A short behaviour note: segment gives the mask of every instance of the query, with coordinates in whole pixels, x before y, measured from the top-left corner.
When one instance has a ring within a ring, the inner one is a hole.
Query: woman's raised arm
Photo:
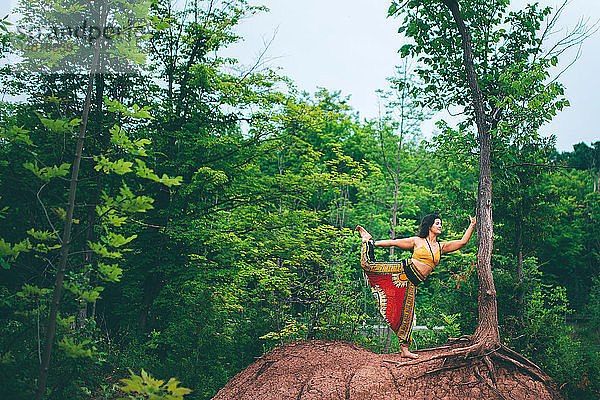
[[[395,239],[387,240],[383,240],[375,241],[374,244],[375,246],[384,247],[388,247],[393,246],[398,247],[402,249],[407,250],[413,249],[415,242],[415,237],[411,237],[407,238]]]
[[[466,244],[467,244],[471,237],[475,227],[476,221],[475,217],[470,217],[471,221],[469,226],[460,240],[455,240],[446,242],[442,242],[442,252],[443,254],[451,252],[457,250],[461,248]]]

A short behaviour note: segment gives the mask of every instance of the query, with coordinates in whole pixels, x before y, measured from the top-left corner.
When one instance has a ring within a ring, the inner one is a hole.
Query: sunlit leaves
[[[5,259],[9,259],[13,261],[16,259],[21,252],[28,252],[31,248],[31,244],[28,238],[27,238],[20,242],[13,245],[7,242],[2,238],[0,238],[0,255]],[[6,264],[3,264],[4,268],[6,268]]]
[[[65,281],[64,284],[64,288],[71,292],[73,294],[79,299],[88,302],[93,303],[100,298],[100,294],[105,288],[100,286],[92,287],[87,287],[80,282],[74,281]]]
[[[88,247],[95,253],[99,256],[105,258],[120,258],[122,257],[122,253],[118,251],[109,251],[107,247],[99,243],[96,243],[88,242]]]
[[[181,185],[183,178],[182,176],[172,177],[170,177],[165,174],[163,174],[161,178],[157,181],[160,183],[168,187],[177,186]]]
[[[137,119],[154,119],[150,114],[150,109],[148,106],[140,107],[136,104],[133,104],[130,108],[124,105],[117,100],[110,100],[106,99],[105,103],[107,106],[109,111],[119,113],[126,117],[129,117]]]
[[[121,225],[124,221],[121,216],[117,216],[116,211],[119,211],[123,213],[132,213],[145,212],[153,208],[152,204],[154,200],[147,196],[136,196],[127,185],[122,185],[119,190],[120,195],[114,196],[109,196],[107,193],[103,193],[101,197],[105,204],[96,206],[96,211],[99,216],[110,218],[110,223],[116,226]]]
[[[17,296],[23,298],[35,298],[47,295],[49,293],[51,293],[51,290],[46,288],[40,288],[36,286],[27,284],[26,284],[22,286],[21,291],[17,292]]]
[[[106,174],[113,172],[119,175],[123,175],[127,173],[132,171],[133,162],[126,161],[122,159],[113,162],[101,154],[100,156],[93,157],[97,164],[94,168],[98,171],[102,170]]]
[[[59,166],[52,166],[39,168],[37,161],[33,162],[35,163],[27,162],[23,164],[24,168],[32,172],[40,179],[45,182],[49,182],[53,178],[66,176],[69,172],[71,165],[67,163],[63,163]]]
[[[45,231],[37,231],[33,228],[29,230],[28,229],[27,234],[40,241],[47,241],[53,239],[57,239],[58,237],[56,233],[55,232]]]
[[[128,243],[137,238],[137,235],[133,235],[127,238],[122,235],[113,233],[109,231],[107,234],[101,237],[102,242],[110,246],[115,248],[120,247]]]
[[[110,282],[119,282],[122,275],[123,270],[116,264],[109,265],[111,264],[98,263],[98,271],[103,280]]]
[[[172,377],[166,384],[163,380],[153,379],[143,368],[139,376],[130,371],[130,378],[120,380],[124,384],[119,389],[126,393],[133,393],[127,399],[137,399],[141,398],[151,400],[182,400],[186,394],[192,393],[190,389],[178,386],[181,383]],[[124,398],[120,400],[128,400]]]
[[[83,348],[91,343],[89,340],[84,340],[80,343],[76,343],[73,339],[65,336],[62,340],[58,342],[59,348],[64,352],[67,357],[74,358],[92,358],[92,353],[90,348]]]
[[[39,119],[44,127],[52,132],[52,133],[61,135],[73,133],[73,129],[81,123],[81,119],[75,118],[71,120],[57,119],[51,119],[43,117],[39,114],[38,115]]]
[[[32,146],[34,145],[29,134],[29,131],[23,128],[24,127],[19,127],[11,124],[8,128],[0,128],[0,140],[7,140],[10,142],[20,143],[24,144],[28,146]]]
[[[147,154],[145,146],[151,144],[151,140],[145,139],[131,140],[121,128],[117,124],[113,128],[109,129],[111,136],[111,142],[118,147],[123,150],[132,155],[139,156],[147,156]]]

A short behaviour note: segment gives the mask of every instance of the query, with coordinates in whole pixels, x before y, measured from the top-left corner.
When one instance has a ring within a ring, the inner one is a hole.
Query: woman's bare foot
[[[368,241],[372,239],[372,237],[362,226],[358,225],[355,229],[357,231],[358,231],[361,237],[363,242],[364,242]]]
[[[418,359],[420,355],[410,352],[406,346],[401,346],[401,357],[411,358],[412,359]]]

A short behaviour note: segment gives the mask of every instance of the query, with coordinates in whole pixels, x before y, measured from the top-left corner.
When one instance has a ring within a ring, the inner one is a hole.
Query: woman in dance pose
[[[382,315],[387,321],[400,340],[402,357],[418,358],[418,355],[409,351],[412,329],[415,304],[416,287],[426,278],[440,261],[442,255],[459,249],[465,245],[471,237],[475,226],[475,218],[470,217],[471,222],[461,239],[445,242],[438,242],[437,237],[441,233],[442,225],[441,218],[434,214],[428,214],[423,219],[420,225],[418,235],[407,238],[373,241],[371,236],[361,225],[356,228],[362,238],[361,255],[361,266],[367,275],[371,289],[377,301],[379,310]],[[374,258],[374,246],[387,247],[394,246],[406,250],[414,250],[411,258],[398,261],[376,262]]]

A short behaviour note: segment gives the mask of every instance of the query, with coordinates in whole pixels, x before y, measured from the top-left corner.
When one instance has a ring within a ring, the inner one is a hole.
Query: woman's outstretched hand
[[[474,228],[476,225],[476,217],[473,217],[469,216],[471,223],[471,224]]]

